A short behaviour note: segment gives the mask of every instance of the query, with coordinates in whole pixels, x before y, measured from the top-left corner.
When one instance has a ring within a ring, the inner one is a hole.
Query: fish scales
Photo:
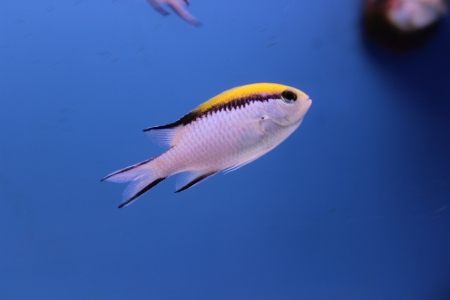
[[[291,134],[299,126],[311,104],[311,100],[306,94],[294,88],[282,85],[265,83],[243,86],[227,91],[211,99],[198,107],[174,123],[149,128],[144,130],[157,141],[170,145],[169,149],[157,157],[110,174],[103,179],[115,182],[131,182],[124,192],[122,203],[119,207],[127,205],[166,178],[179,173],[183,174],[177,184],[177,192],[187,189],[197,184],[220,171],[232,171],[256,159],[273,149]]]
[[[180,134],[181,136],[177,141],[176,147],[169,151],[175,153],[179,163],[172,165],[172,169],[167,172],[173,174],[186,171],[189,169],[194,170],[219,170],[223,168],[232,161],[236,159],[234,156],[239,155],[241,149],[238,136],[242,136],[245,140],[245,134],[243,128],[239,126],[233,127],[227,127],[226,124],[233,121],[243,117],[240,110],[232,111],[220,111],[197,120],[185,126]],[[218,136],[222,137],[219,139],[214,139]]]

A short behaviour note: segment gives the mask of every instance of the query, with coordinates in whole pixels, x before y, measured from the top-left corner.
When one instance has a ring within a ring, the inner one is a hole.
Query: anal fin
[[[242,162],[224,169],[223,172],[226,174],[230,172],[234,171],[250,163],[259,158],[263,155],[267,153],[269,151],[265,151],[263,152],[258,154]]]
[[[175,193],[181,192],[194,186],[202,182],[217,173],[219,171],[216,171],[204,173],[192,171],[188,171],[183,174],[181,174],[177,181],[176,189]]]

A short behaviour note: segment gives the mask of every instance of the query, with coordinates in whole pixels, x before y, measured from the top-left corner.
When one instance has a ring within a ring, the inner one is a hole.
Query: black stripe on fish
[[[244,107],[248,104],[255,102],[267,102],[271,99],[281,99],[281,93],[275,93],[271,94],[255,94],[244,97],[238,98],[228,101],[216,104],[205,110],[201,111],[194,110],[190,112],[178,120],[172,123],[164,125],[147,128],[143,130],[144,132],[152,130],[167,129],[174,128],[181,125],[186,125],[198,119],[203,117],[223,110],[227,110],[231,111],[240,107]]]
[[[108,175],[99,181],[101,181],[101,182],[108,179],[109,178],[119,174],[123,173],[140,166],[145,164],[155,159],[157,157],[154,157],[149,159],[133,165],[125,168],[113,173]]]
[[[196,178],[187,184],[176,191],[174,192],[177,193],[181,192],[199,183],[213,175],[217,173],[216,171],[210,173],[204,174]]]
[[[192,122],[198,118],[200,116],[199,115],[195,110],[190,112],[175,122],[169,124],[158,126],[147,128],[142,131],[146,132],[151,130],[166,129],[174,128],[181,125],[186,125]]]
[[[158,184],[166,178],[164,177],[165,178],[160,178],[152,182],[145,187],[129,199],[118,206],[118,208],[121,208],[130,203],[139,197],[152,188]]]

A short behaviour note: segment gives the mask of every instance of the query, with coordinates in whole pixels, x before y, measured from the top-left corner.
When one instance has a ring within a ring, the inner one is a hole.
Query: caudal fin
[[[105,177],[100,181],[108,181],[120,183],[126,182],[130,182],[126,188],[123,193],[122,202],[118,207],[121,208],[128,205],[149,190],[165,179],[165,177],[156,179],[149,165],[154,158],[150,159],[128,167],[110,174]]]

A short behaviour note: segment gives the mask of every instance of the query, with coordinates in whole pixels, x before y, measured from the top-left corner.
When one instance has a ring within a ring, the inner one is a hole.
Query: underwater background
[[[0,0],[0,299],[411,299],[450,300],[450,21],[448,17],[428,44],[408,54],[392,54],[363,41],[360,24],[362,0],[278,0],[218,1],[192,0],[189,11],[205,25],[196,29],[173,14],[163,18],[143,0],[38,0]],[[300,128],[276,149],[254,162],[228,175],[218,175],[183,193],[174,194],[176,178],[169,178],[128,207],[117,209],[125,184],[99,183],[108,173],[162,153],[163,149],[150,141],[141,129],[173,122],[206,100],[230,88],[256,82],[276,82],[300,88],[314,100]]]

